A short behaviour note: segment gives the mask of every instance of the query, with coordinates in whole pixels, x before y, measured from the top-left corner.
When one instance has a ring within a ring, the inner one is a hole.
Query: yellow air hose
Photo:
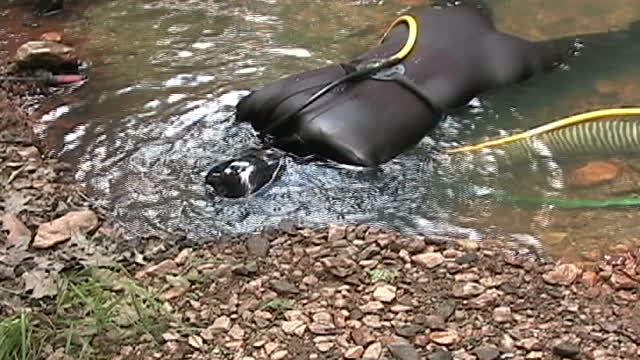
[[[413,16],[405,15],[396,19],[389,27],[384,34],[380,41],[382,43],[395,26],[401,23],[406,23],[408,27],[409,33],[408,37],[403,47],[396,53],[390,57],[381,60],[377,59],[371,61],[361,68],[327,84],[322,88],[316,92],[301,106],[281,117],[271,122],[272,123],[261,131],[267,134],[277,127],[280,126],[293,116],[301,111],[337,86],[346,82],[351,81],[360,77],[366,76],[385,68],[393,66],[400,62],[408,56],[414,48],[417,41],[418,33],[418,26],[417,21]]]
[[[468,152],[501,145],[530,138],[534,136],[552,131],[558,129],[576,124],[613,116],[621,116],[640,115],[640,108],[635,107],[631,108],[615,108],[598,110],[572,116],[549,123],[518,134],[473,145],[464,146],[453,149],[447,150],[447,153]]]
[[[388,28],[385,32],[380,41],[381,44],[390,32],[399,24],[403,22],[407,24],[409,31],[409,35],[402,49],[388,59],[390,60],[399,61],[405,58],[412,51],[415,46],[417,40],[418,32],[418,27],[416,19],[410,15],[405,15],[396,19]]]
[[[548,133],[558,129],[603,118],[640,115],[640,108],[634,107],[632,108],[616,108],[593,111],[564,118],[519,134],[474,145],[465,146],[446,151],[449,153],[467,152],[501,145],[521,140],[526,140],[534,136]],[[640,198],[636,197],[605,199],[606,200],[546,198],[524,197],[518,196],[504,195],[497,198],[502,201],[521,202],[535,204],[544,204],[553,205],[559,208],[601,208],[634,206],[640,206]],[[633,144],[638,142],[627,141],[626,144]],[[630,134],[633,137],[635,133]]]

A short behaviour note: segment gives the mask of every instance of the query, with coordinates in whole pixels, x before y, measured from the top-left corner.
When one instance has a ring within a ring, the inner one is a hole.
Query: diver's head
[[[235,158],[221,162],[210,169],[205,178],[205,183],[213,189],[216,194],[222,196],[230,198],[238,198],[246,196],[256,192],[272,181],[278,175],[283,163],[283,158],[282,154],[275,150],[268,149],[254,150],[252,149],[244,152]]]

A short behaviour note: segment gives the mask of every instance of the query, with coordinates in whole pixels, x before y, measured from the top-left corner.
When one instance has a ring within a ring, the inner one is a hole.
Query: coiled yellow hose
[[[552,131],[558,129],[576,124],[614,116],[621,116],[640,115],[640,108],[635,107],[631,108],[618,108],[604,109],[571,116],[532,129],[518,134],[473,145],[464,146],[453,149],[447,150],[447,153],[468,152],[501,145],[530,138],[534,136]]]

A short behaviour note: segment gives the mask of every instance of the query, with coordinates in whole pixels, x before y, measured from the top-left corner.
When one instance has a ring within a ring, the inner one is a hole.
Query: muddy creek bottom
[[[524,204],[500,201],[502,195],[536,196],[569,199],[604,199],[622,193],[635,194],[639,177],[631,159],[615,160],[616,175],[598,186],[575,186],[574,171],[594,160],[612,161],[599,155],[564,158],[562,153],[514,164],[497,161],[498,151],[462,156],[444,155],[440,150],[462,143],[474,143],[490,137],[504,136],[578,112],[615,105],[640,103],[640,93],[634,85],[640,74],[633,66],[640,53],[636,32],[629,30],[627,13],[605,18],[596,1],[576,2],[567,0],[553,9],[543,8],[544,18],[559,27],[545,27],[520,11],[537,5],[535,0],[526,0],[514,7],[490,0],[498,23],[510,30],[513,24],[530,23],[528,28],[516,27],[522,36],[541,37],[540,28],[549,29],[542,37],[573,39],[567,33],[606,32],[586,37],[575,64],[518,86],[475,99],[466,108],[446,118],[434,132],[414,148],[377,170],[364,170],[317,163],[301,164],[287,158],[285,170],[279,179],[250,198],[233,200],[210,196],[204,186],[204,176],[211,166],[259,143],[254,132],[245,124],[234,123],[234,105],[249,91],[283,76],[348,59],[374,45],[385,26],[408,7],[406,1],[389,1],[379,6],[364,2],[327,1],[322,3],[281,0],[272,2],[162,1],[142,2],[116,0],[102,2],[90,8],[85,19],[68,30],[83,37],[83,52],[92,59],[91,80],[70,102],[46,115],[38,132],[51,143],[63,160],[71,162],[77,169],[76,177],[133,232],[183,231],[193,239],[207,241],[224,234],[248,233],[283,224],[320,225],[330,222],[363,223],[397,229],[408,234],[482,240],[496,238],[557,257],[576,258],[623,244],[637,243],[640,233],[637,209],[561,209],[551,205]],[[602,27],[567,29],[555,23],[562,17],[586,19],[577,23],[598,24]],[[634,10],[638,5],[617,0]]]

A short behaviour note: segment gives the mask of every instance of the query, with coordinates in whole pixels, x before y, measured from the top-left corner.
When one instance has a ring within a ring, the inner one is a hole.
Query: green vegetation
[[[30,321],[30,315],[22,312],[20,315],[0,321],[0,360],[27,360],[33,358],[34,352],[34,344],[32,334],[32,329]]]
[[[261,307],[263,309],[268,309],[278,311],[283,311],[287,310],[292,309],[294,305],[292,300],[288,299],[280,298],[276,297],[276,298],[271,299],[264,303]]]
[[[613,198],[601,200],[583,199],[570,199],[534,197],[514,196],[505,196],[499,199],[516,203],[525,203],[537,205],[552,205],[557,207],[566,209],[589,208],[625,207],[640,206],[640,198],[636,197],[617,198]]]
[[[23,313],[0,322],[0,360],[26,360],[38,358],[42,351],[37,346],[50,345],[56,350],[77,359],[92,359],[100,357],[95,348],[98,343],[102,349],[106,346],[123,346],[123,339],[137,340],[144,335],[156,340],[166,331],[170,318],[157,294],[140,285],[123,269],[106,269],[91,267],[64,274],[59,284],[58,294],[50,312],[34,314]]]
[[[380,269],[370,269],[372,270],[368,270],[368,274],[372,282],[376,282],[381,281],[390,282],[396,279],[399,275],[397,271],[396,270]]]

